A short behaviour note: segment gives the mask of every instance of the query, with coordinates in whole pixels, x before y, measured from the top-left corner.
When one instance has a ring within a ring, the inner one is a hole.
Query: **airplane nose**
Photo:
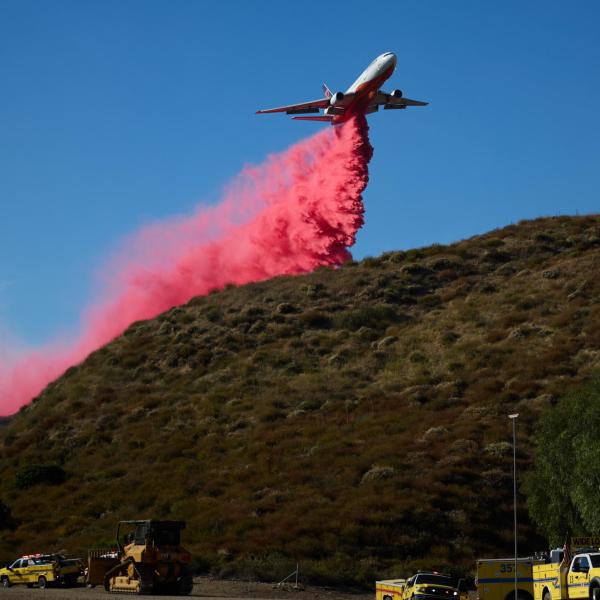
[[[387,60],[387,62],[389,66],[393,66],[395,67],[397,63],[397,58],[395,54],[393,53],[388,53]]]

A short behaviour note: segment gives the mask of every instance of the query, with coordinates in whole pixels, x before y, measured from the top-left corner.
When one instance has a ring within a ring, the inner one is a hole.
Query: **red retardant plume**
[[[129,239],[110,261],[106,285],[100,299],[82,314],[79,334],[70,342],[57,342],[27,352],[0,366],[0,415],[12,414],[41,392],[47,384],[62,374],[67,368],[84,360],[87,355],[118,336],[133,322],[152,318],[168,309],[231,283],[239,285],[282,275],[308,272],[322,265],[338,266],[351,258],[348,248],[353,245],[356,233],[363,223],[362,193],[368,183],[368,163],[372,155],[366,119],[358,116],[344,125],[321,132],[268,159],[263,165],[245,169],[225,194],[223,201],[214,207],[204,207],[188,218],[147,227]]]

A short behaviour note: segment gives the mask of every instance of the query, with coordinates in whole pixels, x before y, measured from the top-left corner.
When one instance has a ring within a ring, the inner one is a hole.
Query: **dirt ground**
[[[327,588],[322,588],[311,586],[299,586],[299,589],[294,589],[293,585],[279,588],[274,584],[254,582],[218,580],[204,577],[195,578],[195,583],[193,591],[188,597],[202,598],[206,600],[242,600],[246,599],[259,600],[374,600],[374,593],[354,593]],[[43,590],[35,588],[31,589],[23,585],[19,585],[9,588],[0,588],[0,600],[4,598],[14,598],[20,600],[40,600],[40,595],[46,600],[105,600],[118,597],[131,598],[130,594],[109,594],[101,588],[88,589],[83,587],[66,589],[56,588],[47,588]],[[179,596],[149,596],[145,595],[144,598],[159,598],[166,600],[173,598],[183,598]]]

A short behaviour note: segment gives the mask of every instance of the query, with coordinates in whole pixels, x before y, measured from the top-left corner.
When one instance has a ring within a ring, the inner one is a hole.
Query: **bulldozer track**
[[[141,564],[134,564],[134,568],[140,579],[140,594],[151,594],[154,590],[154,573],[153,569],[149,565]]]
[[[192,573],[187,569],[182,575],[178,583],[178,589],[179,595],[185,596],[186,595],[190,595],[193,589],[194,582]]]
[[[116,594],[145,595],[154,593],[154,578],[153,569],[147,565],[137,563],[133,563],[133,566],[138,578],[139,583],[139,587],[136,591],[129,588],[110,587],[112,588],[106,591]]]

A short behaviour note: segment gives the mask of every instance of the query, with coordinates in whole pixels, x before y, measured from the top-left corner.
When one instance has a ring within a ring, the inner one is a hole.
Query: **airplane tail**
[[[329,99],[330,98],[332,97],[332,93],[325,83],[323,83],[322,86],[324,97]]]

